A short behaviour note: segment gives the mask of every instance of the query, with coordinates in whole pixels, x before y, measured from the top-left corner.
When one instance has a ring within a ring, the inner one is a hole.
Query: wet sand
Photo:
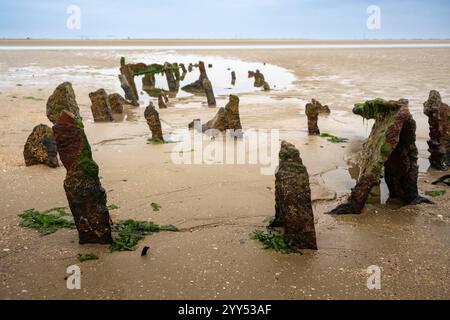
[[[263,227],[265,218],[274,214],[274,177],[261,175],[259,165],[175,165],[171,159],[173,145],[146,145],[149,130],[143,118],[143,108],[130,110],[126,121],[104,124],[93,124],[88,93],[102,87],[110,92],[119,91],[116,76],[95,70],[118,70],[118,57],[123,55],[130,59],[153,52],[108,50],[80,51],[0,51],[0,204],[0,298],[5,299],[170,299],[446,299],[450,298],[449,279],[450,216],[449,194],[433,199],[437,204],[402,207],[395,203],[381,204],[379,199],[372,199],[362,215],[338,217],[322,214],[342,202],[354,182],[355,158],[370,130],[370,125],[350,112],[354,103],[378,97],[389,99],[408,98],[412,112],[418,124],[417,141],[421,158],[419,184],[421,190],[444,190],[445,186],[432,186],[429,182],[443,174],[428,169],[426,140],[428,132],[426,119],[421,110],[430,89],[440,90],[444,101],[449,101],[450,48],[379,48],[375,49],[327,49],[193,50],[168,53],[200,57],[207,63],[219,57],[250,63],[265,63],[283,68],[296,79],[288,86],[267,92],[256,91],[239,94],[241,119],[244,128],[280,129],[280,137],[297,145],[311,177],[319,251],[304,251],[302,255],[284,255],[262,249],[260,243],[249,238],[253,230]],[[41,210],[68,205],[62,185],[65,175],[65,168],[52,169],[42,166],[25,168],[22,154],[24,142],[34,126],[40,123],[50,124],[45,116],[46,99],[61,81],[72,81],[85,123],[86,129],[110,204],[117,204],[121,208],[111,212],[113,220],[128,219],[151,220],[159,224],[175,224],[182,232],[153,234],[140,241],[138,251],[110,253],[107,247],[78,245],[76,231],[62,230],[42,238],[34,231],[20,228],[18,214],[31,207]],[[204,99],[195,96],[171,100],[170,109],[160,110],[165,133],[184,127],[195,118],[210,119],[218,110],[204,107]],[[308,137],[303,105],[313,97],[331,106],[332,115],[318,119],[321,130],[350,139],[348,144],[333,144],[320,137]],[[82,290],[66,290],[66,267],[79,264],[82,270]],[[370,264],[382,267],[382,290],[367,290],[367,268]],[[79,253],[96,253],[100,260],[79,263],[75,256]],[[139,250],[146,245],[151,247],[149,255],[141,259]],[[223,94],[218,97],[218,106],[225,106],[227,96]],[[162,211],[154,212],[150,206],[152,202],[160,203]],[[247,70],[239,70],[238,81],[246,76]],[[266,79],[271,83],[271,73],[265,73]]]

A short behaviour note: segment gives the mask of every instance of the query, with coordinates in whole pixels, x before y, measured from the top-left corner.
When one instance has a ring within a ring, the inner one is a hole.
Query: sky
[[[442,39],[450,39],[450,1],[446,0],[280,0],[38,0],[0,0],[0,38],[62,38],[66,39],[95,38],[144,38],[233,39],[237,38],[276,39]],[[371,15],[366,10],[371,4],[380,8],[380,29],[370,29],[366,26]],[[73,15],[74,11],[66,12],[72,6],[78,6],[80,14]]]

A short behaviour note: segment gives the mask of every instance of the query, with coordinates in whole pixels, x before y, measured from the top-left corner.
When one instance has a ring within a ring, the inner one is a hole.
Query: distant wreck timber
[[[126,64],[123,56],[120,61],[121,65],[121,74],[119,77],[121,81],[121,85],[125,93],[126,99],[131,101],[134,105],[138,100],[138,94],[135,83],[134,76],[144,76],[142,80],[143,88],[146,91],[155,91],[156,82],[155,75],[160,74],[165,75],[169,90],[169,96],[179,91],[179,83],[186,74],[184,64],[183,67],[177,63],[165,62],[163,65],[159,64],[152,64],[148,65],[143,63]],[[183,76],[180,75],[180,68],[183,69]]]
[[[102,188],[99,177],[99,170],[98,166],[93,159],[89,143],[84,132],[84,127],[80,119],[71,113],[63,110],[60,117],[53,127],[54,134],[61,160],[67,171],[64,183],[64,187],[69,204],[79,235],[79,243],[84,244],[89,243],[112,244],[112,238],[109,212],[106,204],[107,202],[106,191]]]
[[[305,108],[305,113],[307,117],[308,130],[308,134],[311,135],[320,135],[320,130],[318,126],[318,123],[319,109],[318,105],[313,103],[308,103]]]
[[[104,89],[100,89],[90,93],[89,97],[91,101],[91,109],[93,116],[95,122],[112,122],[113,120],[112,114],[109,102],[109,98],[108,95]]]
[[[79,107],[77,103],[75,94],[71,82],[64,82],[57,87],[52,94],[48,99],[46,107],[46,111],[47,117],[52,123],[56,123],[59,118],[62,111],[68,111],[75,115],[77,118],[81,119]]]
[[[235,137],[242,137],[242,127],[240,119],[239,110],[239,98],[234,95],[229,95],[229,101],[225,107],[221,107],[218,111],[214,118],[209,121],[201,126],[202,133],[212,133],[215,131],[223,133],[231,129],[234,133]],[[200,120],[197,119],[189,124],[189,128],[191,129],[196,127],[196,123],[200,124]]]
[[[159,142],[163,143],[164,141],[161,124],[159,116],[159,114],[156,110],[152,102],[150,102],[149,106],[145,109],[144,116],[146,120],[152,135],[151,141],[155,142]]]
[[[199,61],[198,66],[200,72],[199,79],[194,82],[183,87],[181,89],[189,93],[196,94],[206,94],[208,106],[216,106],[216,101],[214,93],[212,84],[207,75],[205,65],[203,61]]]
[[[298,149],[293,145],[283,140],[279,154],[279,167],[275,176],[276,179],[275,184],[275,212],[276,210],[275,218],[270,227],[276,228],[280,227],[284,229],[284,235],[293,242],[298,249],[308,249],[317,250],[316,236],[313,211],[311,201],[311,193],[309,181],[309,176],[306,168],[303,164]]]
[[[432,90],[429,95],[429,99],[424,104],[424,114],[428,117],[429,129],[429,138],[428,143],[430,155],[429,159],[432,168],[445,171],[450,164],[450,151],[449,128],[449,122],[450,110],[447,104],[443,103],[439,91]]]
[[[361,214],[372,188],[379,185],[384,167],[384,175],[391,198],[400,198],[404,204],[432,203],[427,199],[419,196],[417,184],[418,174],[418,151],[416,145],[416,123],[409,110],[408,101],[404,99],[397,101],[388,101],[377,99],[354,105],[353,112],[365,119],[374,119],[375,123],[367,142],[363,146],[361,165],[361,171],[358,181],[346,203],[345,203],[330,212],[334,214]]]

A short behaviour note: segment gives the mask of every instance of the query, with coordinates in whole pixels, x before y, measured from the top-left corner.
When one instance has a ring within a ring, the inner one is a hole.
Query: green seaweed
[[[168,231],[175,232],[179,230],[176,227],[171,225],[164,226],[160,226],[152,222],[140,221],[133,220],[129,219],[130,220],[120,221],[113,227],[113,231],[118,232],[118,237],[116,237],[110,247],[110,251],[132,251],[136,250],[138,242],[143,239],[147,235],[162,231]]]
[[[343,138],[332,135],[328,133],[321,133],[320,136],[326,138],[327,138],[328,141],[334,143],[344,143],[348,142],[348,140],[347,138]]]
[[[110,209],[110,211],[119,209],[120,207],[114,204],[109,205],[107,207],[109,211]]]
[[[152,139],[148,139],[147,142],[147,144],[152,145],[156,145],[167,144],[170,143],[163,140],[155,139],[156,140]]]
[[[45,100],[41,98],[37,98],[32,96],[25,96],[24,99],[28,100],[39,101],[43,101]]]
[[[272,227],[271,227],[275,219],[276,218],[272,216],[267,218],[263,221],[266,225],[266,230],[256,230],[250,235],[251,239],[260,241],[263,245],[263,249],[272,249],[283,254],[301,253],[299,249],[295,245],[293,241]]]
[[[438,197],[443,195],[446,194],[446,190],[437,190],[435,191],[427,191],[424,193],[428,196],[434,197]]]
[[[77,259],[82,263],[86,261],[94,260],[98,260],[98,256],[94,255],[96,254],[89,253],[87,254],[79,254],[77,255]]]
[[[151,207],[153,208],[153,211],[160,211],[161,207],[159,204],[155,203],[151,203]]]
[[[263,249],[272,249],[278,252],[285,254],[296,253],[300,253],[299,249],[295,246],[293,241],[285,236],[268,227],[266,231],[260,230],[255,230],[251,236],[251,239],[255,240],[259,240],[263,245]]]
[[[55,208],[42,212],[32,209],[26,210],[18,215],[22,220],[19,225],[23,227],[37,230],[41,235],[48,235],[53,233],[62,228],[73,229],[75,228],[75,222],[64,219],[63,216],[67,215],[67,212],[62,210],[63,208]]]

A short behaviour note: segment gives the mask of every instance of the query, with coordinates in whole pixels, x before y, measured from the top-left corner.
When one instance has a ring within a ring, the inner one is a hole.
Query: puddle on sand
[[[358,180],[360,170],[359,166],[355,164],[349,163],[349,167],[342,167],[332,170],[326,172],[321,175],[325,185],[329,189],[335,191],[338,197],[346,194],[350,194],[351,190],[356,184],[357,178]],[[382,179],[379,186],[373,188],[368,199],[368,203],[377,204],[386,204],[389,199],[389,192],[388,188],[384,179]]]

